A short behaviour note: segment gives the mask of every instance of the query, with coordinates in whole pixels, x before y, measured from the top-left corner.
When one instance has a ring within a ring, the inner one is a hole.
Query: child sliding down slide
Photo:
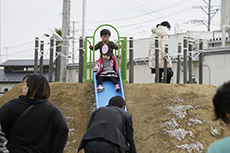
[[[102,85],[104,80],[105,81],[113,81],[111,82],[115,85],[115,89],[116,91],[120,90],[120,87],[117,80],[118,78],[117,61],[115,57],[111,55],[113,55],[113,50],[110,48],[106,44],[102,46],[101,52],[101,56],[97,61],[95,66],[93,69],[94,72],[96,72],[96,76],[98,80],[98,84],[97,91],[98,93],[104,91],[104,87]]]

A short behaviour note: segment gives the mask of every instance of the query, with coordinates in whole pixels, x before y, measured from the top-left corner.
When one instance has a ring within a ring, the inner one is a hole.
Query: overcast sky
[[[193,7],[201,6],[207,11],[205,0],[122,0],[86,0],[86,36],[91,36],[96,28],[102,24],[110,24],[117,28],[121,36],[128,37],[134,37],[134,39],[145,38],[151,36],[150,29],[159,23],[166,20],[170,22],[172,26],[171,34],[175,33],[174,26],[179,31],[183,32],[196,30],[197,31],[206,31],[208,28],[201,24],[193,24],[191,20],[207,20],[207,15],[202,9]],[[49,34],[53,33],[54,28],[61,28],[62,24],[62,8],[63,0],[0,0],[0,20],[1,18],[0,27],[0,63],[8,59],[33,59],[34,55],[34,43],[35,37],[39,37],[41,40],[45,40],[45,58],[48,58],[48,53],[49,49],[48,42],[48,38],[44,37],[45,33]],[[79,38],[81,34],[82,20],[82,0],[71,0],[70,35],[71,37],[72,35],[73,20],[75,23],[75,39]],[[212,20],[211,30],[220,30],[220,11],[218,11]],[[213,9],[220,8],[221,0],[212,0]],[[75,48],[75,53],[79,49]],[[113,41],[114,37],[110,36]],[[96,36],[99,37],[99,32]],[[112,36],[114,33],[112,30]]]

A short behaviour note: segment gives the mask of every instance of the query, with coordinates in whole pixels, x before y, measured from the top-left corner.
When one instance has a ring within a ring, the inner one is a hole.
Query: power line
[[[145,16],[153,14],[158,13],[161,11],[165,10],[169,8],[171,8],[176,5],[178,6],[178,5],[183,3],[187,1],[181,0],[178,2],[165,7],[161,8],[157,10],[152,10],[149,12],[134,16],[127,17],[123,18],[120,18],[108,20],[104,20],[90,21],[88,22],[94,22],[92,23],[99,22],[120,22],[126,20],[124,21],[134,19]]]
[[[25,53],[27,52],[31,52],[33,49],[32,48],[23,50],[16,52],[8,54],[8,48],[5,48],[7,53],[4,55],[1,56],[12,56]]]
[[[29,41],[18,45],[12,46],[7,46],[8,49],[18,48],[24,46],[25,46],[32,43],[34,41]],[[3,47],[1,50],[4,49]]]
[[[149,8],[148,8],[138,1],[136,0],[131,0],[130,2],[137,6],[138,7],[139,7],[147,11],[148,12],[153,10]]]
[[[171,17],[180,13],[189,11],[191,10],[185,9],[183,10],[181,10],[172,14],[161,17],[156,18],[143,21],[136,23],[129,24],[127,25],[119,26],[116,28],[123,28],[135,25],[137,25],[150,22],[160,19],[167,17]]]
[[[125,5],[138,11],[142,11],[146,12],[146,11],[145,7],[144,9],[138,5],[137,5],[132,1],[125,0],[121,0],[121,2],[125,4]]]
[[[192,8],[197,8],[201,9],[207,16],[208,18],[207,22],[206,20],[191,20],[191,23],[200,23],[206,26],[208,31],[210,31],[211,20],[214,16],[219,10],[218,8],[216,9],[212,9],[213,6],[211,4],[211,0],[208,0],[208,2],[204,0],[203,1],[206,5],[205,7],[201,6],[197,6]]]

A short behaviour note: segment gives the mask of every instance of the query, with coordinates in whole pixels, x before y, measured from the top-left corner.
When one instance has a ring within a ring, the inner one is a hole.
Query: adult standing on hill
[[[93,112],[89,121],[88,128],[81,141],[81,143],[79,147],[78,152],[84,147],[85,153],[136,153],[136,150],[133,135],[132,118],[130,114],[128,112],[124,111],[125,105],[126,105],[124,99],[120,96],[115,96],[110,99],[109,104],[108,106],[99,108]]]
[[[171,60],[169,56],[165,54],[165,44],[169,43],[168,42],[169,36],[169,31],[171,28],[171,26],[168,21],[165,21],[160,24],[157,25],[156,28],[151,29],[152,34],[151,36],[149,52],[149,58],[148,56],[149,62],[149,67],[151,70],[151,74],[155,73],[155,37],[158,37],[159,39],[159,75],[160,81],[161,83],[162,74],[164,71],[164,61],[166,57],[167,63],[167,83],[170,83],[171,79],[171,78],[173,75],[172,64]]]
[[[230,125],[230,81],[228,81],[218,88],[217,92],[216,93],[213,98],[214,112],[215,112],[216,120],[219,119],[223,120],[226,124]],[[229,136],[227,137],[222,139],[211,144],[208,149],[207,153],[229,153],[230,151],[230,138]]]
[[[2,126],[2,132],[4,132],[7,140],[8,140],[6,146],[10,153],[62,153],[66,143],[68,136],[68,128],[67,123],[62,113],[56,106],[52,104],[47,101],[50,95],[50,87],[48,82],[44,76],[34,74],[25,76],[22,80],[22,90],[23,94],[17,98],[10,101],[3,105],[0,109],[0,123]]]

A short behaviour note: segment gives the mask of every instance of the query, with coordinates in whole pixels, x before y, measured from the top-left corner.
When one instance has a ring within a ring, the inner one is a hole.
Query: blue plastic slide
[[[119,95],[125,99],[124,96],[124,94],[122,82],[120,73],[120,69],[118,72],[119,76],[118,84],[119,84],[121,89],[119,91],[115,91],[115,89],[114,84],[110,81],[104,81],[103,83],[104,91],[99,93],[97,93],[97,89],[98,81],[96,79],[95,71],[93,74],[94,87],[95,93],[96,104],[96,108],[98,108],[108,105],[109,100],[113,97]]]

